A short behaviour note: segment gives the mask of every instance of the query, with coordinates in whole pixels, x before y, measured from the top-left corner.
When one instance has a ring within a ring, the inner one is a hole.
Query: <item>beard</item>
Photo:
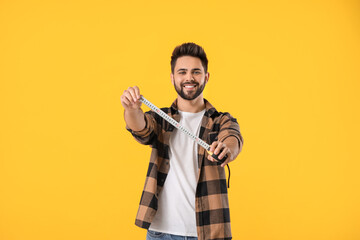
[[[181,84],[180,85],[180,89],[177,88],[176,84],[174,85],[175,87],[176,92],[184,99],[187,100],[193,100],[197,98],[203,91],[205,87],[205,82],[201,85],[194,81],[190,81],[192,82],[188,82]],[[189,83],[194,84],[196,84],[197,89],[196,92],[192,92],[187,94],[184,92],[184,85]]]

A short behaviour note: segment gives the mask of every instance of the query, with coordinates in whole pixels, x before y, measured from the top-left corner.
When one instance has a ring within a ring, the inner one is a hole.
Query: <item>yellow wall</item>
[[[176,95],[170,80],[170,55],[175,46],[186,41],[193,41],[203,46],[208,54],[210,79],[203,95],[219,110],[228,111],[238,119],[245,142],[243,151],[231,166],[232,175],[229,192],[233,235],[234,239],[257,240],[360,240],[359,114],[360,48],[360,1],[125,1],[45,1],[1,0],[0,8],[0,240],[75,240],[145,239],[146,231],[133,225],[147,169],[150,148],[138,144],[125,129],[120,96],[127,87],[137,85],[145,97],[160,107],[170,106]]]

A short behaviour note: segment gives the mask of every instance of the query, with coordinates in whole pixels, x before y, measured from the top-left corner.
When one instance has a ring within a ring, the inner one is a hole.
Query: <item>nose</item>
[[[190,81],[195,80],[195,79],[192,73],[190,71],[187,75],[187,79]]]

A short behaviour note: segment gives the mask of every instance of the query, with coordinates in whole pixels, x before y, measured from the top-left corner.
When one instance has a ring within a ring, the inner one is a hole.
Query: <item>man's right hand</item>
[[[126,90],[124,92],[122,96],[121,97],[121,101],[122,105],[124,108],[124,118],[127,125],[130,128],[134,131],[139,131],[145,128],[146,124],[144,117],[144,114],[141,108],[140,93],[139,89],[136,85],[135,87],[130,87]]]
[[[140,100],[140,91],[138,87],[136,86],[132,87],[130,87],[126,90],[124,91],[122,96],[121,97],[121,103],[125,110],[129,110],[131,111],[133,110],[137,110],[141,108],[142,103]]]

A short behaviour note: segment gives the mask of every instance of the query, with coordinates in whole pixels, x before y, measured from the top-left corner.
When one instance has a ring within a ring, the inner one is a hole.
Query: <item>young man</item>
[[[125,110],[124,115],[127,130],[142,144],[150,145],[152,149],[151,157],[144,188],[141,198],[135,224],[140,227],[148,229],[147,240],[158,239],[189,239],[210,240],[231,239],[230,219],[225,171],[224,166],[235,159],[242,149],[243,141],[237,121],[228,113],[218,112],[203,96],[203,90],[209,79],[209,73],[207,69],[208,61],[203,48],[193,43],[184,43],[174,49],[171,59],[171,80],[178,95],[170,108],[161,108],[168,114],[211,146],[210,151],[217,155],[220,160],[227,154],[227,159],[220,165],[202,148],[183,133],[160,117],[154,111],[142,112],[139,87],[129,87],[121,97],[121,102]]]

